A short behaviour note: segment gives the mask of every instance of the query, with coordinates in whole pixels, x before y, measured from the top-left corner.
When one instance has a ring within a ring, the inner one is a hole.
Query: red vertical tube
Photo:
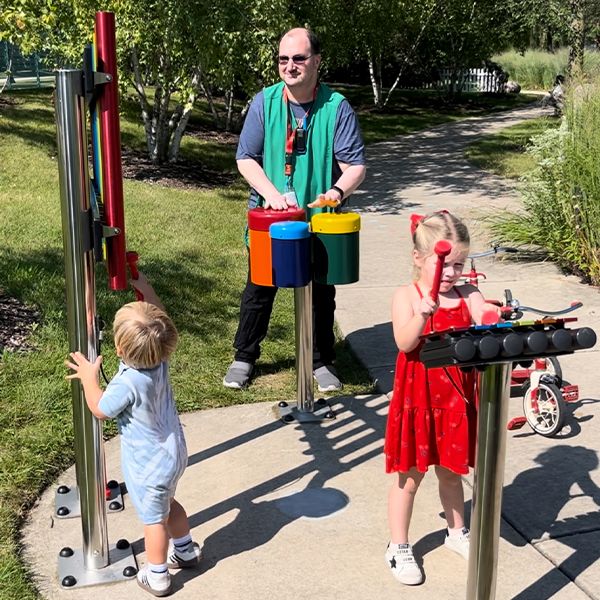
[[[115,19],[114,12],[96,12],[95,28],[97,62],[96,67],[97,71],[109,74],[112,78],[111,82],[101,85],[98,106],[102,160],[102,187],[101,194],[104,206],[105,216],[104,221],[107,226],[117,228],[121,231],[115,236],[106,239],[107,255],[107,266],[110,290],[122,290],[127,288],[127,276],[125,252],[125,233],[120,130],[118,100],[118,85],[116,51]]]

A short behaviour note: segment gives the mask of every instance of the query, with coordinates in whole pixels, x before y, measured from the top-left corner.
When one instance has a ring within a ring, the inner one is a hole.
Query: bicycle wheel
[[[537,389],[537,397],[534,398],[533,390],[528,386],[523,396],[523,411],[528,423],[535,432],[545,437],[552,437],[558,433],[563,427],[567,411],[566,405],[559,387],[553,383],[549,383],[540,381]]]
[[[547,372],[556,377],[557,381],[557,386],[560,388],[562,384],[562,370],[559,362],[557,358],[552,356],[549,356],[544,359],[546,362],[546,368]]]

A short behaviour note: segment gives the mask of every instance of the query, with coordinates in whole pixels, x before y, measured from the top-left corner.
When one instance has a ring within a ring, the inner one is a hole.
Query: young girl
[[[393,298],[392,319],[394,336],[400,352],[397,360],[393,395],[389,409],[385,442],[386,472],[398,472],[389,492],[388,511],[391,540],[385,555],[386,561],[394,576],[403,584],[414,585],[423,582],[423,575],[414,558],[408,535],[415,495],[428,467],[434,464],[439,483],[439,493],[448,527],[444,545],[468,559],[469,533],[464,521],[464,498],[461,478],[474,464],[476,421],[474,372],[462,372],[458,367],[426,369],[419,358],[421,335],[454,327],[469,327],[474,322],[481,322],[482,313],[493,308],[485,302],[480,292],[472,285],[457,285],[469,250],[469,235],[464,223],[446,211],[439,211],[424,217],[416,215],[411,216],[411,230],[413,237],[414,282],[397,290]],[[445,259],[439,292],[439,305],[430,298],[437,260],[434,248],[439,240],[448,240],[453,249]]]
[[[195,567],[201,556],[200,546],[192,541],[187,514],[174,497],[177,484],[187,465],[187,450],[182,428],[175,405],[168,372],[168,361],[176,346],[178,335],[175,327],[146,278],[139,272],[139,278],[131,282],[147,301],[128,303],[116,313],[113,329],[117,355],[122,359],[119,371],[104,391],[99,386],[98,377],[101,361],[100,355],[93,364],[80,352],[73,352],[65,363],[74,372],[66,379],[80,379],[89,410],[99,419],[116,418],[121,436],[121,463],[128,494],[144,527],[144,532],[147,566],[138,572],[137,582],[145,590],[158,597],[169,595],[172,590],[171,579],[168,569]]]

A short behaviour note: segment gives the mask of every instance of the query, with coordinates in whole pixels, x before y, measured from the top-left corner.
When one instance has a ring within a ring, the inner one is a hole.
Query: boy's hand
[[[102,356],[98,356],[92,364],[81,352],[77,351],[70,353],[71,361],[65,359],[65,365],[74,371],[74,373],[67,375],[65,379],[80,379],[83,385],[98,382],[98,375],[102,361]]]
[[[143,297],[143,301],[153,304],[162,310],[165,311],[164,305],[162,303],[156,292],[144,274],[140,271],[138,271],[138,279],[130,279],[130,283],[135,290],[139,291]]]

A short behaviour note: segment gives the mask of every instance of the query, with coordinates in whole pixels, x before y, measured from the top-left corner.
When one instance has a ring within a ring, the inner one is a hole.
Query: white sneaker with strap
[[[459,535],[450,535],[447,531],[444,544],[447,548],[460,555],[466,560],[468,561],[469,557],[470,543],[470,531],[465,526]]]
[[[416,561],[410,544],[394,544],[390,543],[386,551],[385,556],[386,563],[397,580],[403,584],[408,585],[417,585],[423,583],[423,574]]]

